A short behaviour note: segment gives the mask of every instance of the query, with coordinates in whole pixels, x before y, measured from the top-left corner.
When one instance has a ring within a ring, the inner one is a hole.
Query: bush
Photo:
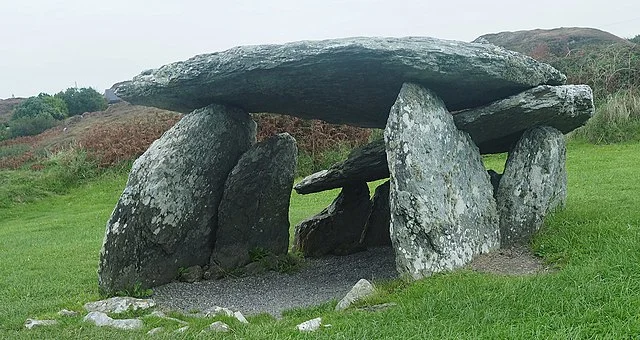
[[[107,103],[105,98],[98,92],[92,88],[69,88],[66,90],[60,92],[54,96],[65,102],[68,109],[69,116],[78,115],[87,112],[101,111],[107,108]]]
[[[637,44],[640,44],[640,35],[636,35],[635,37],[628,39],[630,41]]]
[[[628,141],[640,141],[640,91],[620,91],[607,97],[605,101],[597,106],[596,112],[593,117],[589,120],[585,126],[575,131],[572,135],[573,138],[583,139],[589,142],[597,144],[607,144]]]
[[[23,102],[16,106],[11,119],[14,120],[34,118],[42,116],[48,116],[54,119],[60,120],[66,118],[67,114],[67,108],[65,102],[58,98],[53,97],[45,93],[42,93],[35,97],[30,97]]]
[[[565,57],[553,59],[548,62],[567,75],[569,84],[585,84],[590,85],[594,92],[594,99],[598,102],[604,101],[610,95],[622,90],[640,90],[640,45],[624,43],[618,43],[606,46],[592,46],[587,50],[580,50],[574,51]]]
[[[39,134],[46,130],[55,126],[59,123],[51,116],[47,114],[42,114],[34,117],[27,117],[23,118],[13,119],[9,122],[9,138],[14,138],[24,136],[31,136]]]

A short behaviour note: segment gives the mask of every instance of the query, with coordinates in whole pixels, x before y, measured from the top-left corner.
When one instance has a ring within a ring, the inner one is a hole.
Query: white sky
[[[276,43],[300,40],[360,36],[424,36],[469,41],[482,34],[540,28],[573,27],[593,27],[627,38],[640,34],[640,0],[541,0],[521,2],[516,0],[483,1],[429,0],[266,0],[260,1],[238,0],[153,0],[149,1],[127,0],[0,0],[0,98],[32,96],[42,92],[55,93],[73,86],[96,88],[100,92],[117,82],[130,79],[145,69],[154,68],[170,62],[186,59],[197,54],[219,51],[238,45]]]

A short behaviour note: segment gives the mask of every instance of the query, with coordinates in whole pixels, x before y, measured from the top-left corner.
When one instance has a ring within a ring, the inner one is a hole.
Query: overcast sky
[[[593,27],[627,38],[640,34],[640,0],[553,0],[521,1],[389,0],[266,0],[260,1],[238,0],[156,0],[150,1],[124,0],[0,0],[0,98],[33,96],[41,92],[55,93],[73,86],[96,88],[100,92],[117,82],[129,79],[146,69],[155,68],[170,62],[186,59],[194,55],[224,50],[238,45],[270,43],[355,36],[424,36],[469,41],[482,34],[540,28],[573,27]]]

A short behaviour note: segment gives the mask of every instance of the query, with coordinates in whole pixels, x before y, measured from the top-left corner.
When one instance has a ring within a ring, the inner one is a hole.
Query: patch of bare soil
[[[486,254],[482,254],[476,257],[468,267],[475,271],[503,275],[529,275],[550,272],[552,269],[547,265],[545,265],[542,259],[534,254],[528,247],[516,247],[507,249],[500,249]]]

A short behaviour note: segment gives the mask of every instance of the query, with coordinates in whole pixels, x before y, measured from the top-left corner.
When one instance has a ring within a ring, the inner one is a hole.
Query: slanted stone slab
[[[454,119],[459,129],[467,131],[482,153],[496,153],[509,151],[527,129],[537,126],[551,126],[563,133],[567,133],[585,124],[594,112],[593,96],[591,88],[586,85],[566,85],[564,86],[539,86],[508,98],[494,102],[487,106],[460,112],[454,114]]]
[[[434,93],[415,84],[404,84],[391,110],[385,134],[389,167],[391,176],[390,200],[391,222],[391,237],[396,254],[397,267],[400,273],[405,273],[417,279],[439,272],[461,267],[470,262],[474,255],[487,252],[499,246],[499,232],[497,212],[488,175],[483,166],[480,153],[467,134],[456,129],[452,117],[447,111],[444,104]]]
[[[359,248],[360,240],[370,209],[370,199],[368,186],[364,181],[344,187],[336,199],[326,208],[317,215],[296,225],[293,249],[300,252],[307,257],[317,257],[331,253],[342,255],[352,252]]]
[[[245,265],[250,262],[250,251],[259,249],[275,255],[287,254],[289,242],[289,206],[297,159],[297,148],[295,139],[286,132],[272,137],[254,146],[242,156],[231,172],[225,184],[224,194],[219,208],[218,227],[215,246],[210,260],[223,269],[229,269]]]
[[[454,122],[458,128],[469,133],[482,154],[504,152],[509,151],[527,129],[538,125],[548,125],[567,133],[583,125],[594,113],[592,90],[586,85],[567,85],[565,86],[540,86],[508,98],[494,102],[487,106],[460,112],[453,114]],[[379,140],[353,151],[345,161],[334,164],[330,169],[314,173],[296,184],[295,188],[298,193],[307,194],[341,187],[350,182],[359,180],[372,181],[388,177],[388,167],[383,142]]]
[[[559,85],[565,83],[566,77],[550,66],[519,53],[506,50],[497,46],[423,37],[391,38],[360,37],[317,41],[302,41],[279,45],[242,46],[218,53],[198,55],[188,60],[174,63],[141,73],[132,80],[114,85],[115,94],[128,102],[167,109],[185,113],[212,103],[223,103],[239,107],[249,112],[271,112],[368,127],[384,128],[391,107],[402,84],[408,81],[420,84],[437,92],[451,111],[481,106],[542,84]]]
[[[99,287],[107,293],[130,289],[137,284],[149,287],[169,282],[177,276],[179,268],[207,264],[212,250],[216,228],[217,208],[221,199],[225,180],[239,158],[255,141],[255,124],[246,112],[234,108],[218,105],[212,105],[187,115],[159,139],[134,163],[125,189],[108,223],[100,257],[99,274]]]
[[[547,126],[529,129],[518,142],[508,157],[503,175],[499,184],[496,200],[500,219],[501,247],[509,247],[515,245],[528,243],[533,234],[540,229],[547,214],[556,208],[564,206],[567,194],[566,151],[564,135],[556,129]]]
[[[372,142],[364,146],[352,150],[345,161],[339,162],[333,165],[327,170],[320,171],[304,178],[294,188],[298,194],[306,194],[323,191],[336,188],[340,188],[355,182],[367,182],[388,177],[389,174],[386,157],[384,140],[380,139]]]
[[[390,215],[389,198],[390,182],[386,181],[375,189],[375,192],[372,201],[372,207],[371,212],[365,226],[361,240],[362,244],[367,247],[374,247],[391,245],[390,232]]]

